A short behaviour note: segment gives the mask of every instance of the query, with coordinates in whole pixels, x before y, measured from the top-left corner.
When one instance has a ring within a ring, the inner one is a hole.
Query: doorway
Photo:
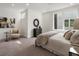
[[[54,14],[54,29],[57,29],[57,14]]]

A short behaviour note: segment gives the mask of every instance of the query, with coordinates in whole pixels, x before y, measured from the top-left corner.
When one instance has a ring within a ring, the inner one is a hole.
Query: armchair
[[[7,35],[9,38],[10,39],[16,39],[20,38],[21,35],[18,29],[15,28],[15,29],[10,30],[9,34]]]

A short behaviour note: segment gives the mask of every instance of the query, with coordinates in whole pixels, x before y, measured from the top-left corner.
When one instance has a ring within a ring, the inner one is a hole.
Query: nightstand
[[[71,48],[70,46],[69,52],[69,56],[79,56],[79,46],[72,46]]]

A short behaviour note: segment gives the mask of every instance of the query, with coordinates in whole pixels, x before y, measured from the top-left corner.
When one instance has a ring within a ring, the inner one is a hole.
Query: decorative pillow
[[[65,39],[70,40],[71,37],[75,31],[71,30],[70,30],[66,32],[65,33],[64,35]]]
[[[79,47],[79,30],[75,32],[71,37],[70,41],[72,45],[78,45]]]
[[[12,33],[18,33],[20,32],[16,29],[14,29],[13,28]]]
[[[63,36],[64,38],[68,32],[72,30],[69,30],[65,32]]]

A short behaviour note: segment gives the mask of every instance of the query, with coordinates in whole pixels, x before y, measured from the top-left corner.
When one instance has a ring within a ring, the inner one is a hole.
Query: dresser
[[[38,28],[34,28],[33,31],[33,37],[37,37],[38,35],[42,33],[42,29],[37,27]]]

